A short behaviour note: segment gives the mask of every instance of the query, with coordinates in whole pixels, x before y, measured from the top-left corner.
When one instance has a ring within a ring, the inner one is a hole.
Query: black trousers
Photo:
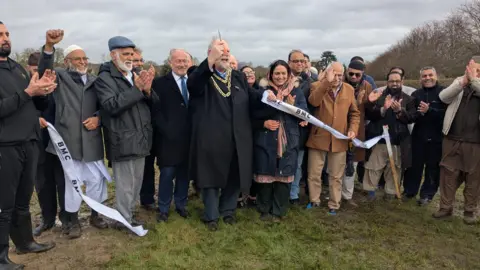
[[[440,177],[440,168],[439,164],[441,159],[442,151],[442,146],[441,142],[427,142],[416,140],[412,141],[412,166],[406,170],[403,184],[404,186],[404,192],[407,197],[415,197],[418,193],[423,174],[425,170],[424,182],[420,190],[420,199],[432,199],[436,193],[439,187]]]
[[[223,189],[215,188],[202,188],[202,197],[204,205],[204,217],[203,219],[205,222],[216,221],[218,220],[220,216],[225,217],[230,216],[234,216],[237,205],[237,200],[239,196],[240,192],[240,180],[239,175],[238,158],[235,150],[231,163],[227,184]]]
[[[152,154],[148,156],[145,159],[144,175],[140,193],[140,199],[141,205],[147,205],[154,204],[155,202],[154,198],[155,190],[155,173],[154,169],[155,163],[155,155]]]
[[[65,225],[71,223],[79,223],[78,216],[78,212],[74,213],[70,213],[65,210],[65,180],[63,168],[59,159],[56,155],[51,154],[44,151],[45,159],[44,163],[38,166],[39,172],[38,170],[35,186],[39,202],[41,208],[43,221],[46,223],[54,223],[56,217],[58,208],[60,209],[59,216],[60,221]]]
[[[33,241],[31,219],[29,206],[34,186],[34,181],[36,174],[39,155],[39,149],[38,142],[34,141],[30,141],[19,145],[9,146],[0,146],[0,246],[9,246],[9,234],[16,247],[24,247],[29,243]]]
[[[259,186],[257,200],[258,210],[262,213],[268,213],[276,216],[281,217],[286,215],[289,203],[290,188],[288,183],[276,182],[271,183],[259,183],[258,186]]]

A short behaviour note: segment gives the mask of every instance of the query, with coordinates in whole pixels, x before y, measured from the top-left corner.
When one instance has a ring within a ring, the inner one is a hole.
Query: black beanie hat
[[[365,70],[365,66],[362,62],[358,61],[353,61],[349,64],[348,68],[352,68],[352,69],[364,71]]]

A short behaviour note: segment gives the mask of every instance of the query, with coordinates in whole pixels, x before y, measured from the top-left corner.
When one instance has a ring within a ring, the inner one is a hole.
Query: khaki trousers
[[[363,189],[367,191],[375,191],[378,185],[378,184],[383,172],[385,180],[385,194],[395,195],[396,191],[394,181],[392,170],[390,165],[388,153],[386,144],[376,144],[373,148],[369,160],[365,164],[365,173],[363,183]],[[402,176],[401,169],[401,159],[400,146],[392,145],[393,156],[397,174],[398,174],[400,180]]]
[[[320,203],[320,197],[322,189],[321,174],[328,154],[328,158],[329,186],[330,199],[327,206],[331,209],[339,209],[340,205],[342,189],[342,184],[346,163],[346,152],[341,152],[335,153],[313,149],[309,149],[308,156],[308,179],[309,195],[311,203]]]
[[[475,213],[477,210],[478,201],[480,197],[480,169],[470,174],[461,171],[456,169],[447,168],[442,166],[440,169],[440,192],[441,196],[440,203],[440,209],[448,211],[452,211],[456,195],[456,192],[463,182],[465,185],[463,192],[464,198],[464,212],[471,212]]]

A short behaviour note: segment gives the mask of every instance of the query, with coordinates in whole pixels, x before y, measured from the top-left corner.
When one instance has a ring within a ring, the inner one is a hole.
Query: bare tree
[[[405,37],[368,64],[368,73],[378,79],[384,79],[387,71],[393,66],[402,66],[406,71],[406,77],[412,79],[418,79],[418,70],[423,67],[429,65],[434,66],[439,74],[445,77],[450,78],[463,74],[466,64],[471,56],[480,53],[480,0],[475,0],[461,6],[458,10],[444,20],[428,22],[411,30]]]

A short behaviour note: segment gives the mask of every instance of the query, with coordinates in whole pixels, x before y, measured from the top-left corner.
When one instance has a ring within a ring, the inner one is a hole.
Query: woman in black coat
[[[250,193],[248,194],[241,193],[237,201],[237,207],[240,208],[247,206],[255,206],[256,204],[257,186],[255,182],[254,182],[252,177],[252,184],[250,189]],[[245,65],[240,70],[245,76],[248,84],[251,88],[255,90],[263,93],[264,89],[261,89],[256,80],[255,71],[251,66]]]
[[[289,114],[285,113],[263,103],[260,107],[253,112],[252,121],[254,136],[254,179],[258,186],[257,201],[258,208],[261,214],[261,220],[267,220],[272,216],[277,223],[286,213],[289,202],[290,183],[293,181],[297,166],[297,158],[299,146],[299,137],[300,135],[299,126],[306,126],[307,122]],[[286,62],[282,60],[277,60],[270,67],[268,77],[269,85],[267,89],[272,91],[278,100],[281,100],[291,105],[307,110],[307,103],[304,95],[299,89],[294,87],[294,77],[291,72],[290,68]]]

